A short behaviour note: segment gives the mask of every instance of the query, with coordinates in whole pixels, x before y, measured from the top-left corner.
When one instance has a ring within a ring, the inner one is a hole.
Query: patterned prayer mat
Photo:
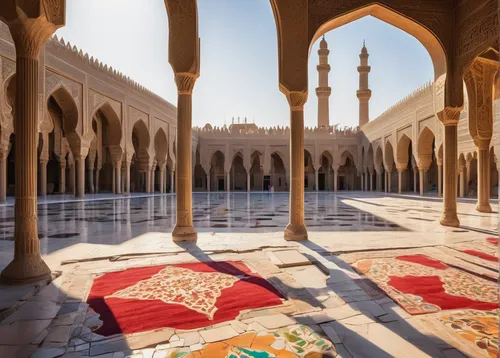
[[[451,247],[456,251],[455,256],[463,260],[483,266],[498,272],[499,268],[498,247],[498,238],[488,238],[484,240],[479,240],[451,245]]]
[[[267,332],[263,331],[258,333],[252,332],[245,333],[237,337],[219,342],[209,344],[205,345],[203,349],[193,352],[185,348],[172,349],[166,353],[166,357],[187,358],[292,358],[301,357],[305,358],[336,357],[337,355],[334,345],[328,340],[322,337],[307,326],[301,325],[297,325]]]
[[[484,352],[484,357],[496,358],[499,353],[499,341],[498,337],[499,331],[499,310],[491,311],[464,310],[466,311],[456,312],[440,316],[438,320],[450,329],[468,341],[471,342],[478,348]]]
[[[89,294],[87,301],[91,308],[100,315],[103,325],[96,330],[97,334],[107,336],[119,333],[129,334],[167,327],[181,329],[190,329],[199,328],[234,319],[244,310],[281,305],[283,297],[272,285],[256,273],[252,272],[243,262],[205,262],[133,268],[122,271],[106,273],[95,279]]]
[[[362,273],[384,291],[410,314],[421,314],[450,309],[460,309],[493,310],[499,308],[497,284],[491,280],[486,280],[477,276],[449,266],[438,260],[422,254],[413,254],[390,257],[369,258],[357,260],[351,264],[358,272]]]

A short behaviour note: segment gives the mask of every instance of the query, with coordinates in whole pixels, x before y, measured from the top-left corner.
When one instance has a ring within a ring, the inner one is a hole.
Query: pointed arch
[[[79,119],[78,107],[74,99],[71,95],[67,88],[62,84],[61,84],[53,90],[47,97],[47,101],[50,101],[52,98],[61,110],[63,115],[62,116],[62,127],[65,133],[67,134],[75,132],[77,128]]]
[[[432,155],[433,149],[433,143],[435,139],[435,136],[431,129],[430,130],[428,126],[425,126],[423,130],[421,132],[418,139],[418,154],[419,156],[424,155]]]
[[[121,122],[120,118],[108,101],[105,101],[98,106],[92,114],[91,119],[98,115],[106,120],[108,129],[108,133],[107,137],[109,145],[119,146],[121,142],[122,138],[122,129]]]
[[[136,136],[137,140],[138,147],[141,149],[148,149],[150,145],[150,138],[148,129],[146,125],[142,119],[138,119],[134,124],[132,131],[132,136]]]
[[[167,158],[168,146],[168,142],[166,134],[163,128],[159,128],[156,133],[155,136],[154,142],[156,158],[157,162],[161,165],[165,162]]]
[[[405,134],[404,133],[397,143],[396,160],[398,164],[407,164],[411,158],[409,156],[409,147],[410,149],[411,139]]]
[[[331,14],[331,17],[318,24],[317,29],[311,38],[309,50],[310,51],[312,44],[324,34],[334,29],[355,21],[366,16],[372,16],[401,30],[416,38],[425,48],[430,55],[434,68],[434,76],[436,80],[447,73],[447,60],[445,46],[439,38],[428,28],[420,23],[417,19],[406,16],[388,6],[377,3],[372,3],[356,8],[354,5],[351,9],[347,8],[342,14],[342,9],[336,13]]]
[[[390,141],[388,139],[385,144],[384,157],[384,163],[387,168],[391,169],[394,163],[394,150],[392,145]]]

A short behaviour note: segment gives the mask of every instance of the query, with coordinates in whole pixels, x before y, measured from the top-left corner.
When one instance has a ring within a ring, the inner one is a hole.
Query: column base
[[[176,225],[172,233],[172,238],[174,242],[196,242],[197,240],[197,233],[192,225],[190,226],[180,226]]]
[[[0,273],[0,282],[11,284],[21,284],[34,282],[51,278],[51,270],[39,255],[31,255],[15,259]]]
[[[476,208],[476,209],[478,212],[487,213],[491,213],[492,211],[492,209],[490,204],[480,205],[478,204]]]
[[[287,241],[299,241],[308,240],[308,234],[305,225],[295,226],[291,225],[293,224],[288,224],[284,232],[284,239]]]
[[[454,213],[448,213],[450,214],[444,213],[440,220],[440,224],[443,226],[454,227],[458,227],[460,226],[460,222],[457,215]]]

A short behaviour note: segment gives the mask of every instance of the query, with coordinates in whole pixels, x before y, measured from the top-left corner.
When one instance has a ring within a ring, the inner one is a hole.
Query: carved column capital
[[[0,11],[0,17],[9,27],[13,39],[15,43],[17,57],[38,59],[41,50],[51,35],[60,27],[64,26],[65,22],[65,0],[37,0],[25,1],[7,0],[2,3]]]
[[[175,73],[175,81],[178,89],[178,93],[179,95],[184,94],[192,94],[196,80],[198,76],[199,75],[187,72],[182,72],[184,73]]]
[[[288,91],[286,94],[287,99],[289,103],[291,111],[303,111],[304,106],[307,101],[308,96],[308,92]]]
[[[460,114],[463,107],[445,107],[443,110],[437,113],[438,118],[444,126],[457,126],[460,118]]]

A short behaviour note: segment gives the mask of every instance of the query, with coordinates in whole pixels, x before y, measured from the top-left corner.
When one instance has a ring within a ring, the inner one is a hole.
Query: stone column
[[[176,160],[177,164],[177,192],[176,225],[173,231],[172,237],[174,241],[197,241],[197,234],[193,226],[192,209],[192,156],[191,152],[192,148],[192,93],[197,75],[190,73],[176,73],[175,78],[178,89],[177,122],[177,156]]]
[[[130,169],[131,163],[127,161],[125,163],[125,173],[124,171],[125,178],[125,182],[124,193],[130,194]]]
[[[60,163],[60,170],[59,187],[59,191],[62,195],[63,194],[66,192],[66,161],[64,158]]]
[[[210,178],[210,174],[209,172],[206,176],[206,180],[207,192],[210,192],[211,190],[211,186],[210,188],[211,182]]]
[[[156,169],[156,165],[154,165],[151,169],[151,173],[150,177],[151,183],[150,187],[151,189],[151,193],[155,193],[155,183],[156,177],[155,179]]]
[[[361,187],[361,191],[364,191],[364,173],[361,173],[360,176]]]
[[[14,210],[15,221],[14,238],[14,258],[1,273],[2,281],[19,283],[23,282],[36,281],[50,277],[50,269],[41,258],[38,234],[37,201],[37,157],[38,135],[39,61],[39,55],[46,42],[56,29],[64,24],[65,13],[55,14],[55,7],[64,9],[64,4],[57,0],[49,4],[28,2],[6,1],[0,8],[0,17],[6,21],[14,41],[16,50],[16,87],[15,108],[16,118],[14,122],[15,140],[15,194],[16,198]]]
[[[413,188],[414,193],[417,193],[417,169],[415,166],[413,169],[413,178],[414,190]]]
[[[46,196],[47,194],[47,165],[48,161],[45,159],[40,159],[39,166],[40,180],[40,182],[39,187],[40,185],[39,194],[41,196]]]
[[[419,168],[419,182],[420,196],[424,196],[424,169]]]
[[[247,191],[250,192],[251,190],[251,185],[250,187],[251,183],[250,172],[248,169],[247,174]]]
[[[317,170],[315,170],[315,191],[319,191],[319,171]]]
[[[230,178],[230,174],[229,170],[226,174],[226,191],[229,192],[231,191],[231,187],[230,183],[231,185]]]
[[[77,163],[73,162],[70,167],[70,186],[71,194],[75,195],[76,197],[76,164]]]
[[[289,217],[290,221],[285,230],[284,235],[285,240],[290,241],[307,240],[308,236],[304,220],[304,105],[307,100],[307,93],[303,92],[288,92],[287,97],[291,110],[290,125],[290,177],[291,181],[290,186],[290,192]]]
[[[338,173],[339,167],[335,167],[334,169],[333,167],[334,173],[334,188],[333,186],[334,192],[336,192],[338,191]]]
[[[457,214],[457,165],[458,151],[457,128],[460,115],[460,108],[456,108],[446,107],[444,110],[438,113],[439,120],[443,123],[444,129],[444,144],[443,142],[444,156],[443,161],[444,165],[443,206],[443,214],[440,221],[441,225],[446,226],[458,227],[460,223]]]
[[[75,157],[76,171],[76,196],[79,197],[84,197],[85,191],[85,156],[83,155],[76,155]]]
[[[471,165],[472,159],[468,160],[466,160],[466,186],[465,188],[466,194],[467,197],[470,189],[469,184],[470,179],[471,181]]]
[[[175,173],[176,172],[172,171],[170,173],[170,191],[171,193],[175,193],[175,188],[174,183],[175,185]]]
[[[438,196],[441,197],[442,195],[442,185],[443,179],[442,177],[443,167],[442,163],[438,162],[438,189],[437,187],[438,192]]]
[[[465,166],[461,165],[460,166],[460,173],[459,180],[460,178],[459,185],[459,194],[460,198],[464,198],[465,194]]]
[[[404,169],[400,168],[397,168],[398,176],[398,193],[401,194],[402,194],[402,190],[403,180],[402,176],[403,176]]]
[[[161,165],[160,168],[160,179],[159,177],[160,183],[160,193],[162,193],[162,195],[165,191],[165,169],[166,169],[164,165]]]
[[[146,170],[146,189],[146,193],[151,193],[151,169],[148,167]]]
[[[373,174],[371,171],[369,174],[370,187],[370,191],[374,191],[373,184]]]
[[[392,192],[392,170],[390,171],[388,171],[387,186],[387,192],[390,193]]]
[[[8,152],[4,150],[0,150],[0,202],[5,202],[7,198],[6,194],[7,186],[7,162]]]
[[[93,194],[94,192],[94,167],[93,163],[88,162],[88,166],[87,169],[88,173],[87,176],[89,191],[89,193]]]
[[[115,194],[116,194],[116,172],[113,165],[112,164],[112,169],[111,167],[112,173],[112,193]]]
[[[120,194],[122,193],[121,182],[121,168],[122,164],[121,161],[118,161],[114,163],[115,181],[115,188],[116,192],[115,193],[119,195]]]
[[[480,212],[490,213],[492,210],[491,206],[489,202],[490,196],[490,182],[491,178],[490,157],[489,146],[490,140],[486,140],[480,142],[478,146],[478,200],[476,210]]]
[[[100,172],[101,168],[98,166],[95,171],[95,193],[99,193],[100,185],[99,181],[100,177]]]

